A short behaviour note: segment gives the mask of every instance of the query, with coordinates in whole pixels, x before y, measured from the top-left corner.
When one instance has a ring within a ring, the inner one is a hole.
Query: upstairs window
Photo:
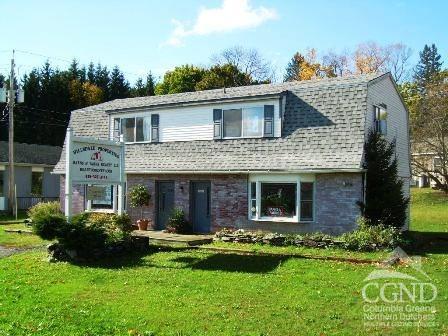
[[[263,137],[263,131],[264,107],[250,107],[252,108],[233,109],[223,110],[223,137],[226,138],[253,137]]]
[[[387,133],[387,113],[385,105],[381,106],[374,106],[374,123],[375,131],[381,134],[386,135]]]
[[[122,134],[125,142],[132,142],[130,143],[139,142],[147,142],[151,141],[150,135],[151,133],[151,117],[150,116],[146,117],[118,118],[114,118],[114,132],[113,136],[115,140],[119,140],[119,136]]]

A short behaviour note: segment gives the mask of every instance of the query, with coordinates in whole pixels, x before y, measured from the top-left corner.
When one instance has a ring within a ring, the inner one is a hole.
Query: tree
[[[443,62],[440,61],[441,57],[438,53],[437,48],[434,43],[431,46],[425,45],[423,49],[419,54],[420,58],[419,62],[415,68],[414,79],[418,86],[419,92],[424,92],[426,86],[431,84],[437,79],[437,75],[440,73]]]
[[[386,46],[387,50],[386,52],[387,57],[384,65],[386,71],[390,71],[395,81],[399,83],[407,79],[409,75],[409,60],[412,54],[412,49],[401,43],[397,43]]]
[[[275,80],[274,72],[275,73],[271,63],[263,58],[259,52],[255,49],[247,49],[241,46],[235,46],[230,48],[229,48],[222,51],[218,54],[211,57],[211,60],[214,65],[221,65],[230,64],[236,67],[241,72],[251,78],[256,83],[269,83]]]
[[[99,62],[96,67],[95,72],[94,78],[95,78],[94,84],[99,87],[102,91],[103,93],[104,101],[107,101],[111,99],[110,88],[109,90],[110,84],[110,75],[108,70],[106,66],[103,67]]]
[[[147,76],[145,88],[146,90],[146,95],[149,96],[154,96],[155,94],[155,87],[156,85],[155,80],[151,72],[149,72]]]
[[[351,63],[351,59],[347,51],[345,51],[340,54],[331,51],[322,57],[322,63],[326,68],[331,69],[332,73],[336,76],[340,77],[349,75],[353,73]]]
[[[249,85],[253,83],[250,77],[246,74],[241,72],[236,66],[229,64],[223,65],[216,65],[207,70],[206,71],[201,81],[196,84],[195,87],[196,90],[200,90],[215,89],[219,88],[240,86]]]
[[[205,69],[191,65],[183,65],[181,66],[175,67],[175,69],[171,71],[167,71],[165,74],[162,82],[157,84],[154,92],[158,95],[186,92],[191,92],[195,91],[196,84],[200,82],[203,78],[205,74]]]
[[[284,81],[305,80],[309,80],[315,78],[334,77],[335,75],[331,67],[322,65],[317,61],[317,51],[314,49],[309,49],[305,56],[297,52],[293,57],[288,64],[286,68],[286,73],[284,77]]]
[[[122,98],[126,98],[130,97],[130,92],[131,92],[129,83],[128,83],[123,74],[120,70],[118,66],[115,66],[112,71],[110,77],[109,91],[109,95],[108,100],[110,100]]]
[[[139,97],[146,96],[146,90],[145,86],[141,77],[139,77],[136,82],[134,86],[131,90],[131,96],[134,97]]]
[[[355,50],[354,55],[355,72],[359,74],[365,74],[379,72],[386,72],[386,64],[389,57],[389,52],[388,48],[381,47],[381,46],[374,42],[367,42],[358,45],[357,49]]]
[[[425,95],[419,100],[418,105],[419,112],[412,120],[411,124],[413,137],[412,148],[413,155],[412,162],[415,173],[422,173],[426,175],[435,182],[436,188],[448,194],[448,82],[442,81],[431,84],[425,86]],[[448,77],[448,73],[444,73],[446,79]]]
[[[72,80],[69,84],[70,96],[70,100],[76,109],[101,103],[103,100],[103,93],[101,89],[94,84],[87,82],[82,83],[78,80]]]
[[[96,78],[96,73],[95,66],[93,62],[90,62],[87,70],[87,74],[86,76],[88,81],[91,83],[95,84]]]
[[[373,225],[383,224],[388,227],[402,228],[406,221],[407,211],[409,199],[403,196],[403,181],[398,177],[397,160],[395,156],[395,142],[389,143],[380,133],[370,130],[364,147],[366,176],[366,194],[365,203],[360,203],[361,209],[365,218]]]

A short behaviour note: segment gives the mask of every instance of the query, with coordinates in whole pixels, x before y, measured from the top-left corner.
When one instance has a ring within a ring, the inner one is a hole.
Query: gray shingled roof
[[[122,99],[77,110],[72,113],[70,124],[76,136],[108,138],[108,113],[118,113],[121,109],[129,110],[143,108],[153,108],[162,106],[221,101],[242,98],[286,94],[286,104],[281,138],[247,139],[173,142],[142,144],[131,144],[126,146],[126,170],[132,172],[146,172],[205,171],[290,170],[325,170],[329,169],[346,170],[360,169],[363,151],[365,116],[367,109],[367,86],[369,82],[381,76],[376,74],[317,80],[250,86],[213,90],[158,96]],[[64,173],[64,154],[54,171]]]
[[[32,144],[18,143],[14,143],[14,163],[56,165],[59,159],[61,154],[62,148],[58,146],[52,146]],[[8,154],[9,152],[8,146],[8,142],[4,141],[0,141],[0,163],[5,163],[9,162]]]

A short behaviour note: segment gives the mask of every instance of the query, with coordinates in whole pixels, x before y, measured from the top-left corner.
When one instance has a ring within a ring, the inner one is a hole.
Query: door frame
[[[155,228],[156,230],[160,230],[159,219],[159,204],[160,184],[163,183],[172,183],[173,187],[173,207],[175,204],[175,181],[173,180],[156,180],[155,183],[155,198],[154,202],[155,210],[154,214],[155,216]]]
[[[211,214],[212,206],[212,198],[211,200],[212,189],[211,191],[212,185],[211,180],[190,180],[189,189],[189,200],[190,198],[189,207],[189,214],[190,212],[189,219],[190,223],[192,224],[193,232],[198,232],[196,231],[195,218],[195,202],[196,202],[194,190],[194,185],[197,183],[208,183],[210,189],[208,197],[208,202],[210,214],[209,215],[210,220],[209,223],[209,230],[211,231],[212,218]]]

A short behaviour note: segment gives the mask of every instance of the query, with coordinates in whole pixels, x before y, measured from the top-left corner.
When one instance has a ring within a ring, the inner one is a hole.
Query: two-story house
[[[408,119],[407,112],[390,74],[378,75],[366,75],[286,83],[249,86],[158,96],[121,99],[74,111],[71,116],[70,125],[76,136],[116,139],[122,133],[125,140],[127,190],[140,183],[148,187],[152,196],[150,204],[144,210],[145,217],[152,219],[154,229],[163,229],[173,208],[178,207],[183,209],[197,232],[210,232],[226,227],[283,232],[302,232],[319,231],[338,233],[353,229],[360,212],[357,202],[364,199],[366,173],[363,167],[363,147],[368,130],[374,128],[391,140],[395,139],[400,176],[404,181],[404,193],[409,196],[409,181],[410,177]],[[76,186],[73,197],[75,211],[113,208],[116,192],[111,186],[107,199],[87,202],[84,198],[86,186]],[[64,152],[54,172],[61,174],[62,197],[64,192]],[[141,213],[127,206],[127,210],[135,220]]]

